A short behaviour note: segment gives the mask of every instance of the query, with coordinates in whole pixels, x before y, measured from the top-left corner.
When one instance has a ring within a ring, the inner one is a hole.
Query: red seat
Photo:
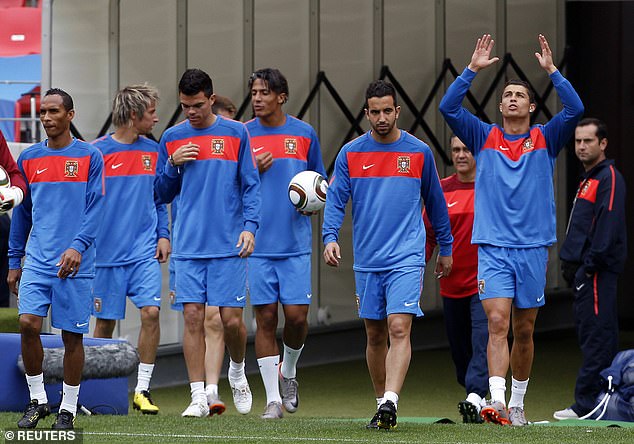
[[[25,0],[0,0],[0,8],[17,7],[23,7],[25,4]]]
[[[41,9],[28,7],[13,7],[0,10],[0,56],[4,57],[9,56],[18,56],[41,53]]]

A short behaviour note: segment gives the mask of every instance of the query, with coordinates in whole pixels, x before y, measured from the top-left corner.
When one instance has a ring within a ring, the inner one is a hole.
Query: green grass
[[[534,425],[522,428],[461,424],[455,404],[464,397],[463,389],[457,385],[448,350],[414,352],[411,366],[399,403],[399,427],[391,432],[366,430],[364,426],[375,411],[375,403],[365,364],[359,361],[299,369],[301,404],[299,411],[279,421],[265,421],[258,418],[264,407],[265,398],[259,374],[249,376],[254,398],[252,413],[242,417],[233,408],[227,381],[222,379],[220,389],[222,398],[229,403],[227,411],[219,417],[198,419],[179,417],[189,401],[189,389],[183,386],[153,390],[153,397],[161,409],[160,415],[145,417],[131,411],[129,416],[98,415],[90,417],[80,416],[75,426],[84,430],[84,443],[162,443],[225,442],[229,443],[300,442],[362,443],[367,442],[402,443],[416,442],[437,443],[572,443],[576,444],[601,442],[620,443],[634,443],[634,428],[607,428],[590,421],[570,427],[556,427],[548,425]],[[574,338],[551,335],[537,341],[535,363],[526,401],[527,418],[532,421],[550,420],[554,410],[569,406],[572,400],[575,374],[580,359]],[[18,413],[0,413],[0,429],[13,428],[19,417]],[[429,417],[447,417],[458,424],[425,424]],[[39,427],[48,427],[52,420],[46,417]]]

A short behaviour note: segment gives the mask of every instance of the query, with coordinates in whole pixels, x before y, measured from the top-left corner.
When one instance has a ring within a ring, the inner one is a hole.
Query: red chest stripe
[[[271,152],[274,158],[284,158],[295,159],[305,161],[307,160],[311,140],[309,138],[289,135],[268,135],[264,136],[257,136],[251,137],[251,148],[254,155],[256,156],[265,152]]]
[[[379,177],[406,177],[421,178],[424,161],[424,156],[422,153],[400,152],[348,152],[347,156],[350,178]]]
[[[48,182],[87,182],[90,165],[90,156],[78,157],[48,156],[26,160],[22,163],[26,177],[29,183]]]
[[[172,154],[180,147],[190,142],[199,146],[200,150],[197,160],[207,160],[212,159],[232,161],[237,162],[239,156],[240,144],[240,139],[235,137],[227,136],[206,135],[204,136],[198,136],[167,142],[166,146],[168,155]]]
[[[147,152],[135,150],[136,151],[125,151],[109,154],[104,157],[104,165],[106,177],[119,176],[148,175],[155,175],[158,153],[154,152]]]
[[[546,149],[546,141],[540,129],[536,127],[531,130],[528,137],[512,141],[505,139],[502,131],[497,127],[493,127],[482,149],[492,149],[499,152],[508,158],[513,161],[518,161],[523,155],[536,150],[542,149]]]
[[[583,181],[580,186],[577,194],[577,198],[583,199],[588,201],[592,203],[596,203],[596,196],[599,184],[599,181],[595,179],[588,179]]]

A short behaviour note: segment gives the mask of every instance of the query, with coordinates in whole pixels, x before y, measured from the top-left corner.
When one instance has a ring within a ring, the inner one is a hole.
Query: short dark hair
[[[59,95],[62,99],[62,103],[66,111],[74,110],[74,103],[72,97],[65,91],[59,88],[52,88],[47,90],[44,97],[55,95]]]
[[[214,103],[212,106],[212,112],[216,114],[218,111],[223,110],[234,115],[237,111],[236,107],[232,101],[227,97],[219,95],[216,95]]]
[[[394,86],[390,83],[383,80],[377,80],[370,83],[367,89],[365,97],[366,98],[365,105],[366,109],[368,106],[368,99],[375,97],[379,98],[387,96],[392,96],[394,102],[394,106],[397,106],[397,99],[396,92]]]
[[[532,103],[536,103],[535,100],[535,94],[531,87],[529,83],[523,80],[519,79],[509,79],[505,84],[503,90],[505,90],[507,86],[512,85],[517,85],[522,86],[526,88],[529,96],[529,102]]]
[[[283,74],[276,68],[264,68],[254,71],[249,78],[248,84],[248,88],[251,89],[255,80],[260,79],[264,82],[269,89],[279,95],[285,93],[287,101],[289,96],[289,89],[287,80]]]
[[[179,82],[179,92],[188,96],[193,96],[202,91],[208,99],[213,93],[213,84],[209,75],[205,72],[199,69],[187,69],[183,74]]]
[[[596,135],[599,141],[603,140],[608,138],[608,132],[607,125],[599,119],[590,117],[589,118],[585,118],[578,122],[577,127],[592,125],[596,125]]]

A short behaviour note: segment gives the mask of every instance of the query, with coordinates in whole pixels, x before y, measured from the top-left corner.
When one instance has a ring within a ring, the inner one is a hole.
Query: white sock
[[[197,381],[195,382],[190,382],[191,398],[193,402],[206,402],[207,400],[205,390],[204,381]]]
[[[482,398],[478,394],[474,393],[469,393],[469,394],[465,400],[473,404],[477,407],[477,411],[479,412],[481,408],[482,402]]]
[[[281,403],[282,401],[279,390],[279,379],[278,375],[279,355],[270,356],[259,358],[257,360],[266,392],[267,404],[271,402],[277,402]]]
[[[286,378],[296,378],[296,365],[298,361],[304,346],[303,345],[298,349],[293,349],[289,347],[285,344],[283,344],[284,348],[284,352],[281,370],[281,374]]]
[[[231,381],[236,381],[245,378],[245,374],[244,369],[245,365],[244,361],[237,363],[230,359],[230,364],[228,374],[228,379]]]
[[[505,385],[506,381],[505,378],[498,376],[490,376],[489,379],[489,385],[491,396],[491,401],[499,401],[506,405],[505,396],[506,387]]]
[[[392,401],[394,404],[397,409],[398,404],[398,400],[399,398],[398,394],[392,391],[386,391],[384,394],[382,403],[388,401]]]
[[[376,400],[376,405],[377,409],[379,408],[383,401],[383,398],[381,397],[377,397],[375,398]]]
[[[78,400],[80,385],[74,386],[67,385],[66,383],[63,383],[63,394],[61,404],[58,410],[66,410],[70,412],[75,416],[76,416]]]
[[[215,400],[219,398],[218,391],[218,384],[207,384],[205,390],[205,391],[208,401],[213,400]]]
[[[154,364],[139,363],[138,369],[137,380],[137,384],[135,390],[136,393],[140,393],[143,391],[148,391],[150,382],[154,368]]]
[[[519,381],[512,377],[511,396],[509,402],[508,407],[517,407],[524,408],[524,397],[527,390],[529,379],[523,381]]]
[[[47,396],[44,385],[43,380],[43,373],[32,376],[25,374],[26,380],[29,390],[30,396],[30,400],[36,399],[38,402],[38,404],[44,404],[48,402]]]

